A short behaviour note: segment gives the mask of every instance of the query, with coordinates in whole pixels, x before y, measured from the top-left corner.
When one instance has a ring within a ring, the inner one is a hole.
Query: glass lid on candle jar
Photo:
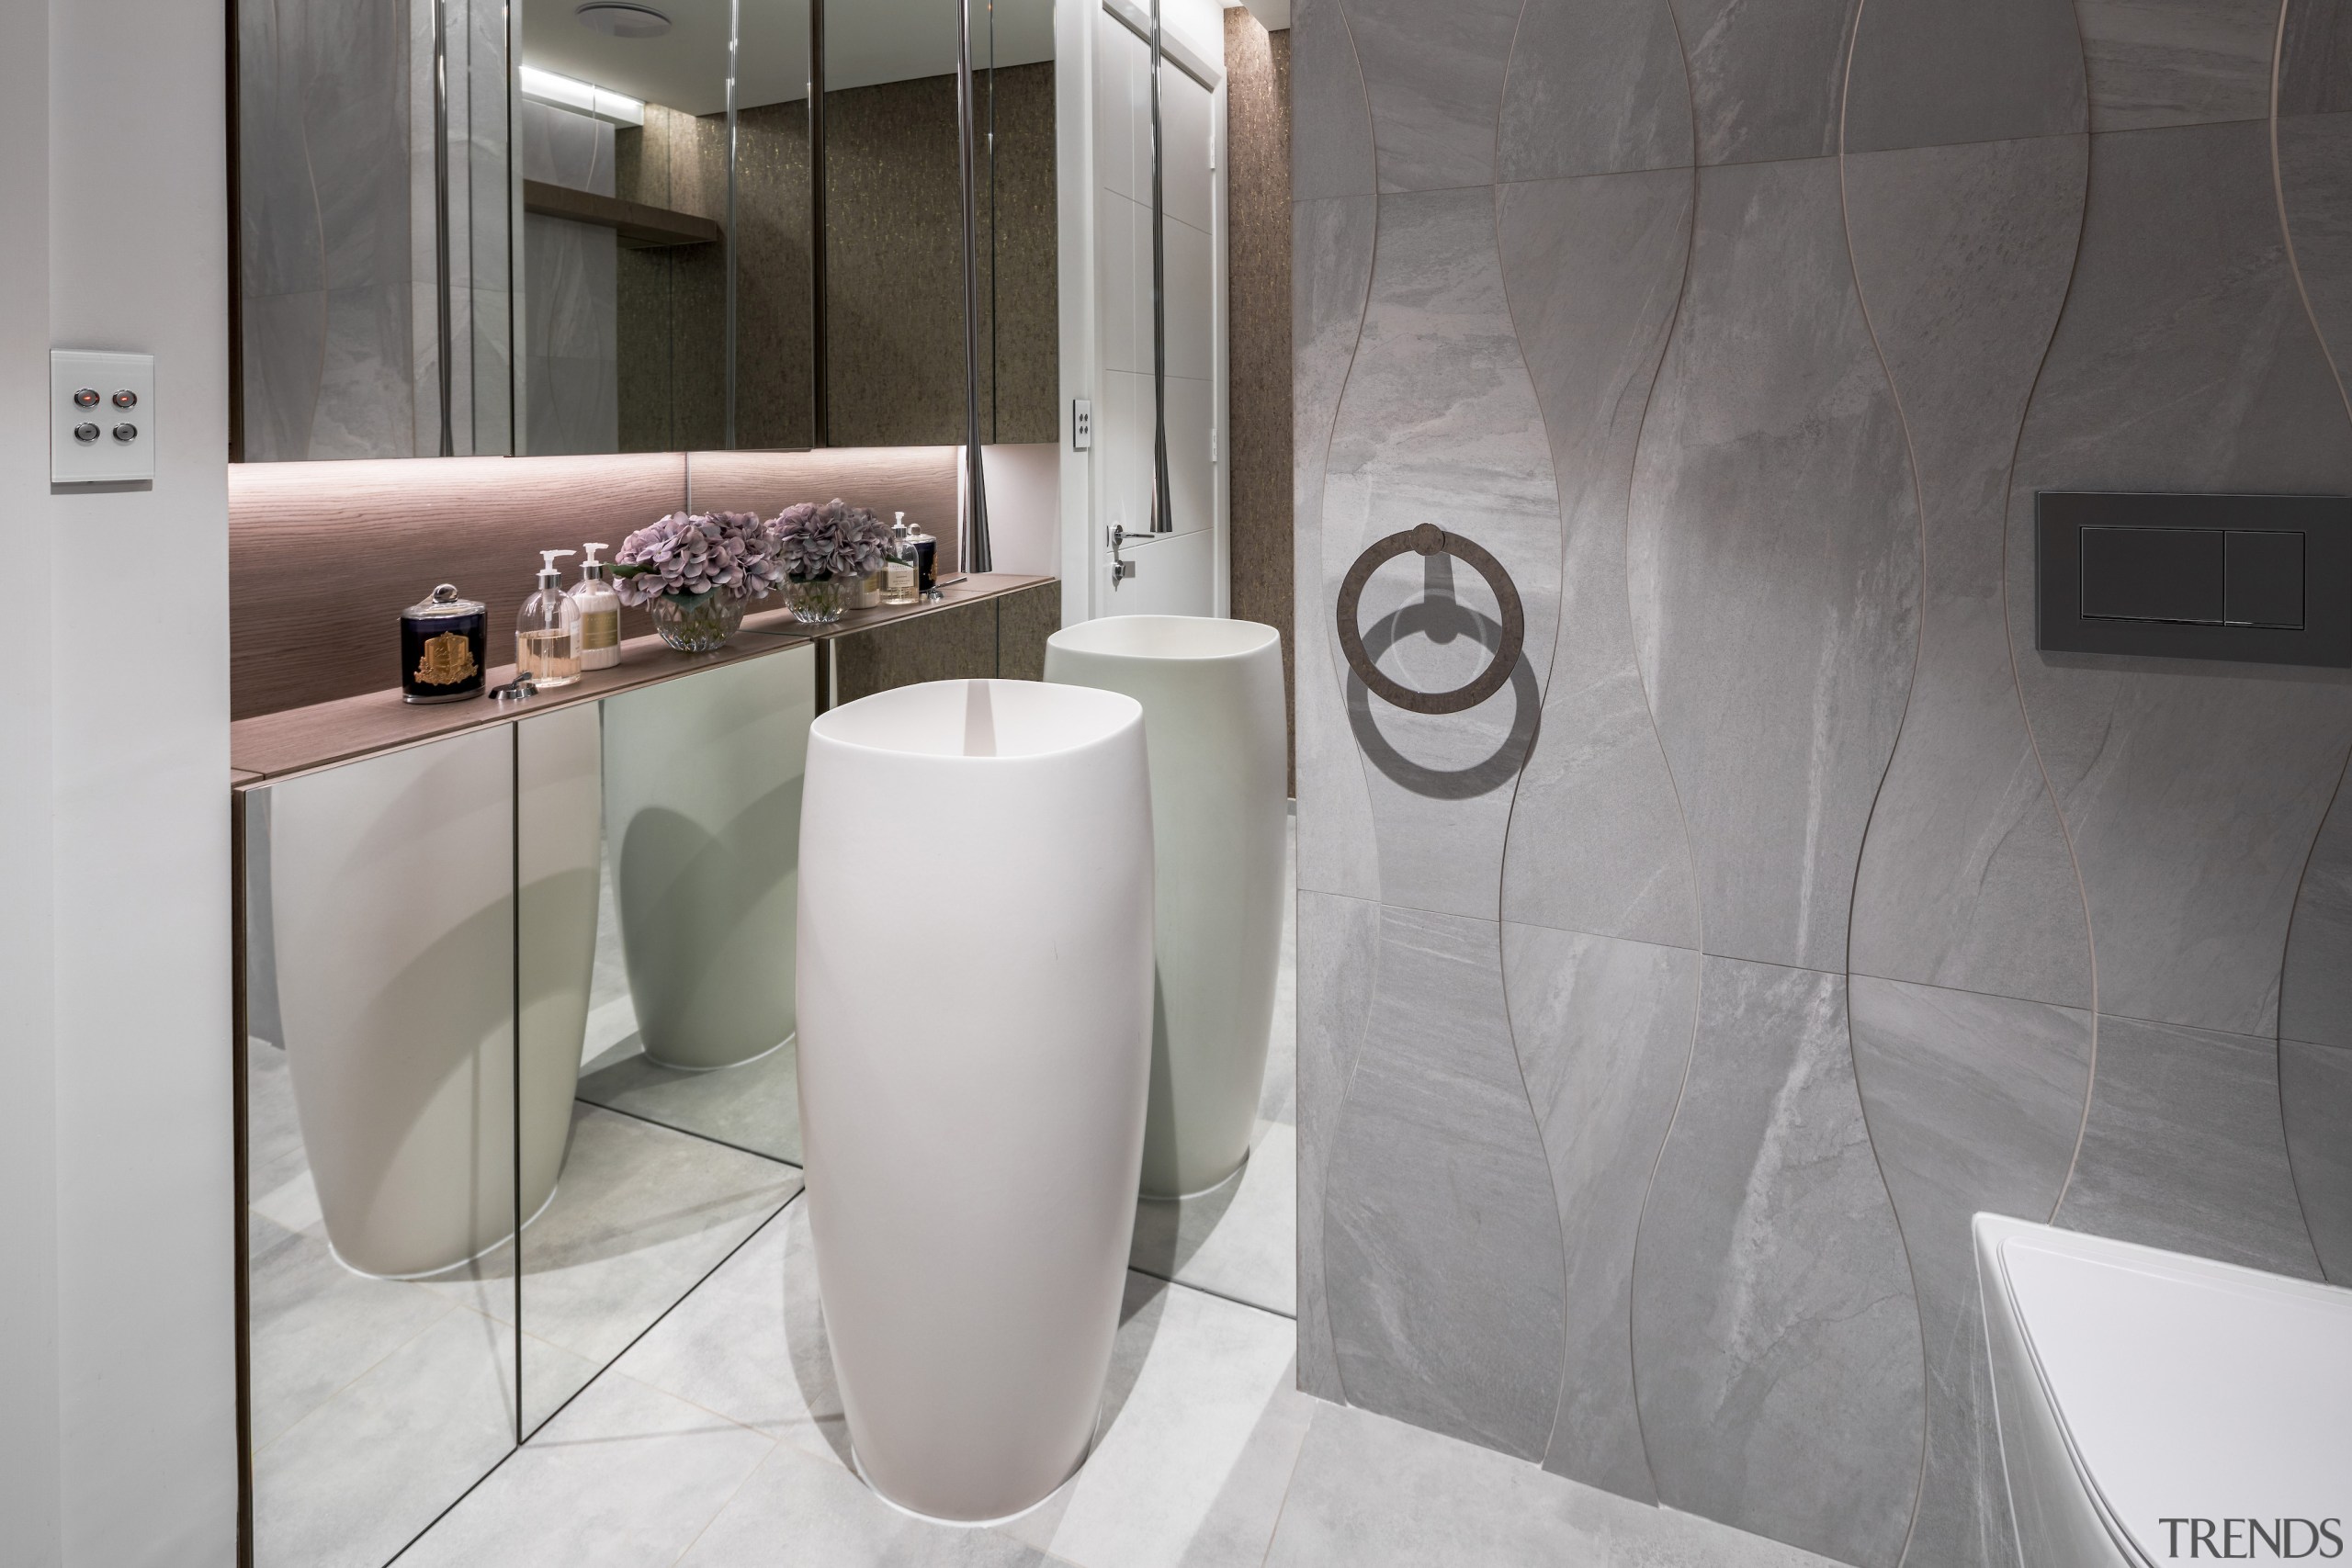
[[[454,584],[443,583],[436,585],[426,599],[408,608],[403,615],[412,619],[443,618],[482,614],[485,609],[483,603],[460,597]]]

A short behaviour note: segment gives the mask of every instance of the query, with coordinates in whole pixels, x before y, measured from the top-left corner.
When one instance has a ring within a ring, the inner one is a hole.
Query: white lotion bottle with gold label
[[[618,663],[620,648],[620,602],[609,578],[608,564],[599,558],[599,553],[611,547],[601,543],[585,543],[581,581],[571,590],[571,597],[580,613],[580,665],[583,671],[611,668]]]

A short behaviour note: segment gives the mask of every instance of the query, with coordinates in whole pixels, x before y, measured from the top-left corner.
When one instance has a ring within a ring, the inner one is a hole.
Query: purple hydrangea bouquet
[[[873,513],[837,499],[822,503],[802,502],[786,508],[771,525],[779,536],[779,554],[796,618],[806,623],[837,622],[844,609],[846,586],[881,570],[891,531]]]
[[[763,521],[752,513],[673,513],[628,535],[616,557],[612,570],[616,592],[625,604],[646,607],[665,642],[685,652],[707,652],[723,644],[740,626],[747,602],[768,595],[785,578],[781,533],[776,520]]]

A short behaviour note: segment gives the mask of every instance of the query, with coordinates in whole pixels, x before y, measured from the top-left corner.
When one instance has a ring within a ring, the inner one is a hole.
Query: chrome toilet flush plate
[[[94,351],[52,350],[51,425],[53,483],[67,484],[153,480],[155,476],[154,358],[151,355]]]

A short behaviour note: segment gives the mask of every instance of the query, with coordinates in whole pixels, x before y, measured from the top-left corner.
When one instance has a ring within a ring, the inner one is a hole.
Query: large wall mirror
[[[960,21],[956,0],[237,0],[235,457],[244,461],[1055,441],[1058,401],[1053,0],[973,0]],[[960,134],[958,46],[973,66],[969,149]]]

